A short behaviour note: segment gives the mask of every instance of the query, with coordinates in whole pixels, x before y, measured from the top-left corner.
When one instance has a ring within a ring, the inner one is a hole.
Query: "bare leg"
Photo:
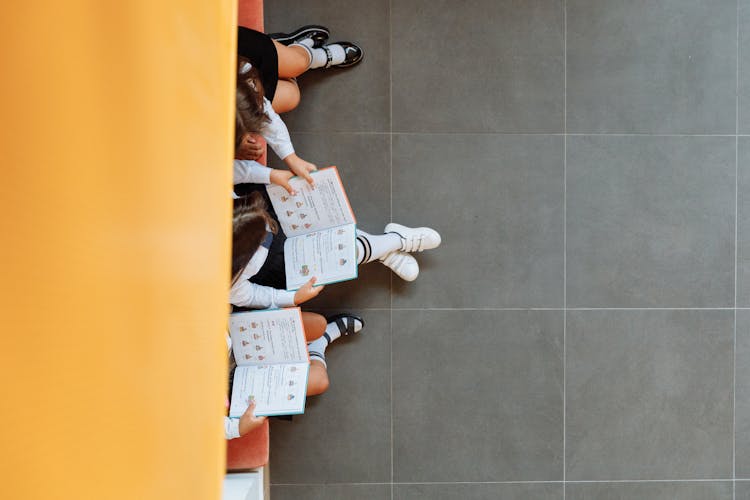
[[[311,360],[308,382],[307,393],[308,396],[312,396],[322,394],[329,388],[329,380],[326,367],[323,363],[317,360]]]
[[[273,109],[278,113],[284,113],[293,110],[298,106],[301,97],[298,85],[294,81],[290,80],[279,79],[272,105]]]
[[[278,57],[278,75],[282,79],[294,78],[304,73],[310,66],[310,53],[302,47],[296,46],[286,46],[274,41]]]
[[[318,339],[324,334],[327,324],[325,317],[316,313],[302,312],[302,319],[305,330],[305,335],[308,342]]]

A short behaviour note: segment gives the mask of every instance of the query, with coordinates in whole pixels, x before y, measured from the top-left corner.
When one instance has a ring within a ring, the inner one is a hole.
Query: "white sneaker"
[[[411,228],[395,223],[389,223],[385,228],[384,233],[397,233],[401,238],[402,242],[402,246],[401,250],[405,252],[420,252],[424,250],[434,249],[440,245],[441,241],[441,237],[435,230],[425,227]]]
[[[409,254],[401,251],[393,251],[380,260],[384,265],[388,267],[397,275],[405,281],[413,281],[418,277],[419,271],[419,267],[415,258]]]

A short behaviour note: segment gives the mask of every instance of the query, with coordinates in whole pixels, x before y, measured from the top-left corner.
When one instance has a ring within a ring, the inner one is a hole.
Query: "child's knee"
[[[306,339],[310,341],[320,338],[326,330],[327,323],[324,317],[319,314],[307,312],[303,312],[302,315],[305,329]]]
[[[326,370],[317,370],[313,376],[312,373],[308,385],[308,395],[311,396],[318,395],[322,394],[327,391],[330,385],[329,379]]]
[[[298,85],[296,81],[292,81],[290,87],[290,93],[289,104],[292,110],[293,109],[297,108],[301,101],[301,93]]]
[[[283,94],[284,96],[284,106],[288,112],[298,107],[301,101],[301,94],[299,86],[295,80],[286,80],[285,82]]]
[[[330,386],[330,382],[328,377],[327,375],[319,381],[318,386],[318,390],[317,394],[321,394],[327,391],[328,390]]]

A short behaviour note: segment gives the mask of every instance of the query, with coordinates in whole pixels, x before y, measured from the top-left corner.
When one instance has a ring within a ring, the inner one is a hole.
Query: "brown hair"
[[[240,56],[238,60],[236,97],[235,149],[240,146],[243,136],[248,133],[260,133],[261,129],[271,120],[263,111],[263,98],[264,94],[260,76],[256,68],[252,67],[248,72],[241,73],[242,68],[250,62],[245,58]]]
[[[251,194],[242,198],[235,200],[233,218],[232,262],[231,266],[232,278],[233,283],[258,249],[266,236],[268,229],[275,234],[278,229],[277,223],[268,212],[266,203],[262,195],[258,192],[252,192]]]

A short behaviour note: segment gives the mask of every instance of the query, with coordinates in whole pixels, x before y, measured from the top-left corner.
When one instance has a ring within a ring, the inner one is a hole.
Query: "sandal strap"
[[[325,65],[325,68],[330,68],[333,64],[332,65],[333,58],[332,54],[330,50],[327,46],[323,45],[321,48],[325,51],[326,55],[327,61]]]
[[[346,324],[344,323],[343,318],[336,318],[335,322],[338,328],[339,328],[340,335],[345,336],[349,335],[348,329]]]
[[[342,317],[336,318],[335,322],[342,336],[347,336],[352,335],[357,332],[355,332],[355,321],[353,317],[349,316]]]

